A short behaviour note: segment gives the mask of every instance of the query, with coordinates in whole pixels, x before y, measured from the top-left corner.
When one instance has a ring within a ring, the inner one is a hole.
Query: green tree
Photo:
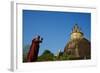
[[[48,50],[45,50],[42,55],[38,57],[38,61],[53,61],[54,59],[54,54]]]

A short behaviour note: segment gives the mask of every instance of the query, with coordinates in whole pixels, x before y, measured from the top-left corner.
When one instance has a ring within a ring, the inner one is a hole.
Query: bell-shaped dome
[[[84,39],[76,40],[70,40],[67,44],[64,49],[64,53],[65,53],[74,57],[75,57],[86,58],[84,57],[90,58],[90,54],[91,50],[90,51],[91,46],[89,41],[87,39],[83,38]]]

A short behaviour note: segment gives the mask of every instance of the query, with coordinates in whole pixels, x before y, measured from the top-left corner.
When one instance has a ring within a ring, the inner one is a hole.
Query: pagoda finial
[[[75,24],[72,30],[72,32],[80,32],[80,28],[79,28],[78,24]]]

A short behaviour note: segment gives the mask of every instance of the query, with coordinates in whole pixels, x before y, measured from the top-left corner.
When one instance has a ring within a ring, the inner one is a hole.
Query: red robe
[[[38,39],[33,39],[32,42],[31,47],[30,45],[30,49],[27,56],[27,62],[33,62],[37,60],[39,49],[39,43],[43,42]]]

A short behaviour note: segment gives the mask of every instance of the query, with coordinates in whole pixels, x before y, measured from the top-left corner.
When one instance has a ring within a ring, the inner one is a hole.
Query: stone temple
[[[73,28],[71,33],[70,38],[64,49],[64,53],[71,56],[72,59],[90,59],[91,57],[91,45],[90,41],[85,38],[83,33],[77,24],[75,24]]]

